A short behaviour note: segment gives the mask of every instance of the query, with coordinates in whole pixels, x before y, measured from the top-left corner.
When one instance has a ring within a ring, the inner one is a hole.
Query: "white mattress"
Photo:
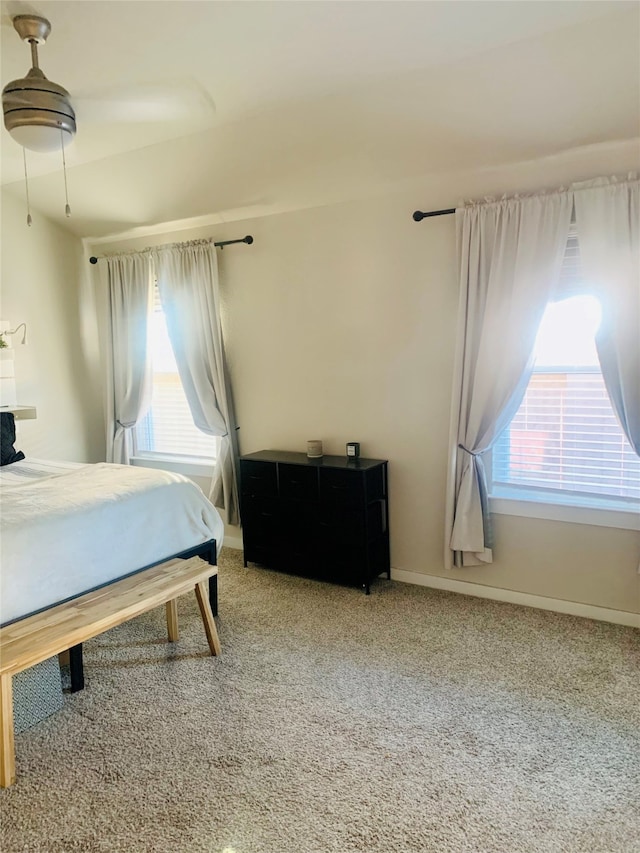
[[[0,468],[0,625],[79,594],[212,539],[216,540],[219,551],[223,540],[224,526],[220,515],[196,484],[181,475],[159,470],[103,463],[91,465],[30,460],[25,460]]]

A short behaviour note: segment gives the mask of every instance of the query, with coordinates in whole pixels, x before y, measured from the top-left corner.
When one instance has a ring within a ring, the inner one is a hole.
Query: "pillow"
[[[0,412],[0,426],[1,448],[0,466],[4,466],[26,458],[23,452],[15,450],[14,445],[16,439],[15,420],[13,413],[7,412]]]

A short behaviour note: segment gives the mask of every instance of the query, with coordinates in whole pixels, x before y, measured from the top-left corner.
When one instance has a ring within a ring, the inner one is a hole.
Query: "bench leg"
[[[6,788],[12,785],[16,780],[15,765],[15,752],[13,706],[12,679],[11,673],[0,676],[0,788]]]
[[[177,609],[177,598],[166,602],[166,613],[168,636],[169,642],[177,642],[179,638],[178,614]]]
[[[207,590],[204,581],[195,585],[195,591],[201,614],[207,638],[212,655],[216,656],[221,654],[221,648],[217,631],[207,593]]]

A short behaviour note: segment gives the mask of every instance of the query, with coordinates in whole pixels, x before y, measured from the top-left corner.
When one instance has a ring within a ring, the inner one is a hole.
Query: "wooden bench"
[[[15,756],[12,679],[14,675],[158,606],[165,604],[169,641],[178,641],[177,597],[194,588],[200,610],[211,654],[218,655],[221,649],[205,582],[217,573],[217,567],[195,557],[187,560],[175,559],[119,580],[67,602],[50,608],[0,629],[0,787],[7,787],[15,783]]]

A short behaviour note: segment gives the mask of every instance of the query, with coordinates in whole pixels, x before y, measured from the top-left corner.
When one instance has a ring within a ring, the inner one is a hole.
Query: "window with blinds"
[[[490,494],[495,497],[596,506],[634,508],[640,503],[640,460],[631,447],[612,408],[601,373],[595,345],[595,336],[600,320],[600,305],[595,297],[586,294],[581,270],[578,236],[573,226],[565,253],[561,278],[560,301],[548,304],[537,336],[534,369],[520,408],[492,449]]]
[[[155,287],[153,309],[149,325],[148,342],[152,366],[152,399],[149,411],[135,429],[135,454],[142,457],[175,457],[212,463],[217,453],[217,439],[202,432],[195,426],[178,372],[157,287]]]

